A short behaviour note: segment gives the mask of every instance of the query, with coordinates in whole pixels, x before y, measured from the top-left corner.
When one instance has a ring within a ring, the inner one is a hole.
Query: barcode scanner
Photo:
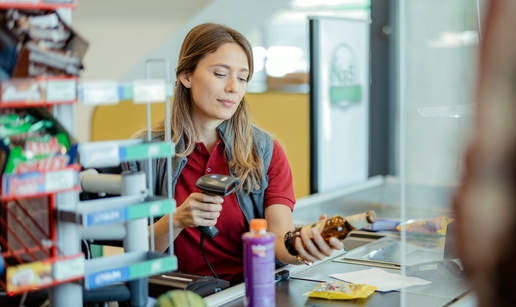
[[[235,191],[239,183],[239,179],[235,177],[224,175],[216,174],[211,175],[205,175],[199,178],[196,183],[197,188],[201,190],[202,193],[209,195],[216,196],[225,197],[229,195]],[[213,239],[220,231],[214,226],[198,226],[197,229],[203,234]]]

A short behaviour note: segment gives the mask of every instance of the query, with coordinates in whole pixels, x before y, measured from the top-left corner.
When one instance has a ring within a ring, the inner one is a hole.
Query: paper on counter
[[[376,291],[383,292],[397,290],[402,288],[401,274],[389,273],[381,269],[373,268],[374,269],[362,270],[353,272],[329,275],[330,277],[354,284],[365,284],[377,287]],[[406,277],[405,282],[405,287],[408,287],[418,285],[427,285],[432,282],[413,277]]]

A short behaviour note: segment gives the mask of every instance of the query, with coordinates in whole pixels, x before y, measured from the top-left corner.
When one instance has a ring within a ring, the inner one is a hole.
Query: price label
[[[59,281],[83,276],[84,275],[85,267],[84,258],[79,257],[77,258],[71,259],[55,262],[53,268],[53,275],[54,279]]]
[[[77,83],[75,79],[63,79],[61,80],[48,80],[47,83],[46,102],[74,102],[77,98]]]
[[[120,164],[120,153],[118,144],[114,143],[93,143],[89,144],[80,144],[79,148],[81,159],[80,158],[81,165],[85,168],[98,167],[105,167],[116,166]]]
[[[73,170],[66,170],[62,171],[47,172],[45,175],[45,192],[52,192],[54,191],[70,189],[74,187],[78,184],[78,178],[79,176],[77,171]]]
[[[162,78],[158,80],[138,80],[134,81],[133,86],[133,103],[138,104],[166,102],[166,91],[165,82]]]
[[[87,283],[88,289],[92,289],[117,282],[122,281],[129,279],[129,267],[122,267],[124,268],[115,269],[101,272],[90,275],[88,277]]]
[[[86,216],[86,227],[96,225],[106,224],[111,223],[125,221],[127,220],[127,211],[124,207],[119,209],[106,210],[98,212],[92,213],[88,213]]]
[[[85,82],[79,85],[80,100],[83,104],[88,105],[103,105],[118,104],[120,100],[118,86],[118,81],[113,81],[107,80],[105,81],[95,81]]]

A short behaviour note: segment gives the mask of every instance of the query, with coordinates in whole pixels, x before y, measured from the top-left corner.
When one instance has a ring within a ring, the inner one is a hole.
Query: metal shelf
[[[124,254],[88,260],[85,265],[84,287],[88,290],[106,286],[118,282],[124,282],[140,278],[172,271],[177,269],[177,257],[166,254],[151,252],[128,252]]]

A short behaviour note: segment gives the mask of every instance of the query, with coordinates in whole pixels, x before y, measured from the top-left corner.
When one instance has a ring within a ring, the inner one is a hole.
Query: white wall
[[[171,66],[172,80],[176,79],[175,78],[174,70],[177,65],[179,52],[183,39],[190,30],[197,25],[208,22],[222,23],[240,32],[244,35],[248,35],[264,23],[273,14],[277,11],[290,5],[291,0],[257,0],[253,1],[231,0],[213,0],[201,10],[192,18],[187,22],[172,36],[165,41],[145,58],[140,61],[121,77],[121,80],[126,81],[132,80],[144,77],[146,58],[152,58],[165,59],[169,60]]]
[[[84,59],[85,70],[81,74],[82,80],[117,79],[174,33],[211,0],[191,0],[187,1],[173,0],[150,0],[142,1],[128,0],[124,1],[108,0],[88,0],[79,2],[78,6],[72,13],[72,28],[89,41],[90,45]],[[95,108],[77,104],[76,108],[77,138],[80,142],[90,141],[92,113]]]

